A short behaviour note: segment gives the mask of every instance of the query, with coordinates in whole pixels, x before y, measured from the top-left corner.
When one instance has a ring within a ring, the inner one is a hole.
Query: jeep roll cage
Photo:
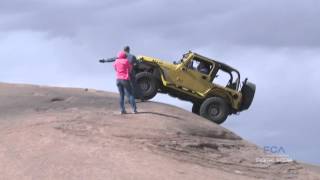
[[[238,91],[240,86],[240,75],[239,71],[235,69],[230,66],[223,63],[217,62],[216,62],[218,65],[219,69],[229,74],[230,76],[230,77],[227,87],[229,87],[230,88]],[[235,72],[237,77],[234,78],[236,78],[234,82],[233,72]]]
[[[229,74],[230,78],[228,83],[226,87],[233,89],[238,91],[240,86],[240,76],[241,78],[239,71],[232,67],[224,63],[214,60],[193,52],[189,51],[189,52],[183,55],[187,57],[188,57],[191,52],[195,57],[196,57],[212,62],[213,62],[214,66],[214,70],[213,71],[211,80],[213,80],[216,76],[219,70],[221,70]],[[235,72],[236,76],[235,81],[234,80],[233,72]]]

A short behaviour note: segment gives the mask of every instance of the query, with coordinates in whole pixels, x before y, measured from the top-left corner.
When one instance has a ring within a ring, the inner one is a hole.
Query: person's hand
[[[103,59],[100,59],[99,61],[100,63],[104,63],[107,62]]]

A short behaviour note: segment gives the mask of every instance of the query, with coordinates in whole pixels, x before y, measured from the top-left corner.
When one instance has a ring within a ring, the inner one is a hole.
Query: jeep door
[[[195,58],[197,57],[191,57],[190,60],[180,65],[182,66],[177,69],[177,73],[179,80],[180,78],[179,84],[185,89],[190,90],[204,97],[206,93],[211,89],[212,85],[210,81],[210,76],[214,68],[213,69],[214,66],[212,62],[202,60]],[[207,70],[203,70],[204,68],[203,69],[199,68],[202,64],[200,63],[205,63],[207,67]]]

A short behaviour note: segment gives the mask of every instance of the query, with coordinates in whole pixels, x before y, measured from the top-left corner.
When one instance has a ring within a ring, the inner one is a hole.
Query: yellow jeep
[[[183,100],[193,102],[192,112],[202,116],[218,124],[223,123],[229,114],[234,114],[249,108],[253,100],[256,88],[255,84],[248,82],[246,77],[240,89],[240,73],[235,69],[225,64],[190,51],[184,55],[180,61],[171,63],[156,58],[145,56],[139,56],[137,59],[139,63],[135,67],[136,88],[135,92],[140,92],[138,98],[145,100],[151,99],[158,93],[165,93]],[[225,86],[219,85],[221,80],[224,85]]]

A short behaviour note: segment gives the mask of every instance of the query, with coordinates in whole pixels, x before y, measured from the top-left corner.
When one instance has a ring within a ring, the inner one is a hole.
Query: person
[[[207,63],[201,62],[200,63],[197,68],[198,71],[204,74],[209,74],[209,68]]]
[[[130,48],[129,46],[125,46],[123,50],[126,54],[129,62],[133,68],[131,70],[130,75],[131,79],[130,84],[132,89],[133,95],[141,98],[141,100],[143,100],[140,91],[136,92],[134,91],[136,90],[140,87],[136,85],[136,80],[135,78],[136,74],[134,68],[138,63],[136,56],[130,53]],[[112,62],[116,61],[117,57],[112,57],[114,58],[103,59],[99,60],[101,63]]]
[[[124,52],[126,52],[127,58],[129,62],[133,67],[137,62],[136,56],[130,53],[130,46],[125,46],[123,49]],[[102,63],[110,62],[114,62],[117,58],[118,57],[113,57],[111,58],[98,60]]]
[[[116,79],[117,77],[116,83],[119,91],[120,97],[120,101],[119,99],[121,114],[126,114],[126,112],[124,104],[124,97],[125,93],[127,95],[132,109],[135,114],[137,113],[137,109],[134,96],[133,96],[132,92],[132,87],[130,84],[130,78],[131,78],[130,74],[132,67],[132,66],[127,58],[127,56],[126,52],[122,51],[120,51],[113,65],[116,72]]]

